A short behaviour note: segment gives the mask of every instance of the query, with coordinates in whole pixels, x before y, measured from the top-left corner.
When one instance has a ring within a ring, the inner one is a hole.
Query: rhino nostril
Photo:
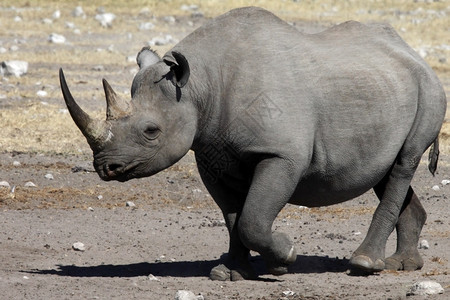
[[[119,173],[123,166],[120,164],[110,164],[105,166],[105,172],[108,176],[113,177]]]

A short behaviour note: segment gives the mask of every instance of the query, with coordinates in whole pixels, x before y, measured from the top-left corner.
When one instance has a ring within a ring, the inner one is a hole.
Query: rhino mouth
[[[115,180],[117,181],[124,182],[137,177],[134,175],[134,170],[138,167],[139,163],[137,162],[132,164],[124,165],[126,164],[116,163],[104,164],[100,166],[96,166],[97,173],[98,173],[102,180],[109,181]]]

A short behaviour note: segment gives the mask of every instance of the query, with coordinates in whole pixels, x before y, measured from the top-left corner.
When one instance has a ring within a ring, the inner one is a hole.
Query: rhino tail
[[[434,141],[430,148],[428,159],[428,168],[432,175],[434,176],[437,168],[437,166],[439,155],[439,137],[437,137]]]

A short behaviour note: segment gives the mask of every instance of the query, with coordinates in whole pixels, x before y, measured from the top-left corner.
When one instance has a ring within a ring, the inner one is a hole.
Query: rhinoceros
[[[118,96],[105,79],[103,83],[107,103],[106,120],[93,119],[76,103],[69,90],[63,72],[60,68],[60,82],[65,102],[74,121],[86,138],[93,152],[95,170],[103,180],[123,181],[150,176],[176,163],[190,150],[194,151],[199,172],[204,184],[222,211],[229,233],[229,247],[227,262],[212,269],[210,278],[223,280],[252,279],[258,276],[249,262],[249,250],[256,250],[264,259],[269,273],[283,275],[297,258],[293,242],[284,234],[272,231],[273,221],[287,203],[310,207],[328,206],[352,199],[373,188],[380,201],[365,238],[349,260],[350,268],[371,273],[385,269],[416,270],[424,265],[417,248],[419,236],[426,219],[426,213],[410,184],[424,152],[431,146],[429,169],[434,175],[438,158],[438,136],[446,110],[446,97],[438,78],[422,58],[400,38],[393,28],[385,24],[365,25],[351,20],[316,34],[305,34],[264,9],[249,7],[233,10],[209,21],[187,36],[162,57],[146,46],[137,55],[139,70],[132,82],[131,101]],[[391,257],[385,258],[385,244],[394,227],[397,233],[397,250]]]

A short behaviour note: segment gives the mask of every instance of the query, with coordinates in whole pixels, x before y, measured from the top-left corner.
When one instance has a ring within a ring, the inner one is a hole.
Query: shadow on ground
[[[48,270],[36,270],[24,271],[27,273],[64,276],[73,277],[135,277],[152,275],[162,277],[170,276],[171,277],[208,277],[211,269],[216,266],[226,261],[226,256],[222,256],[219,260],[199,261],[160,262],[150,263],[146,262],[122,265],[107,265],[105,264],[94,266],[58,265],[56,269]],[[348,259],[344,259],[315,256],[308,256],[298,255],[296,263],[290,266],[289,273],[307,274],[311,273],[340,272],[345,272],[348,268]],[[251,257],[251,262],[258,274],[263,275],[267,274],[265,267],[264,262],[260,256]]]

